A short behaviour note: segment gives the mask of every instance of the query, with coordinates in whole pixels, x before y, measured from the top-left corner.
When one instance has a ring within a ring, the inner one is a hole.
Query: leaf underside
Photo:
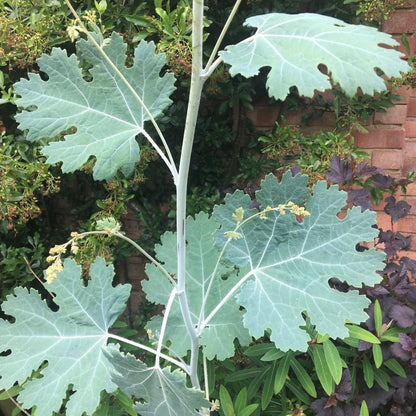
[[[202,391],[186,387],[186,375],[182,371],[177,369],[173,371],[168,367],[163,368],[149,367],[141,361],[136,359],[133,355],[120,353],[117,346],[113,345],[109,345],[106,349],[106,356],[112,364],[115,370],[113,376],[113,380],[123,392],[135,398],[144,400],[144,402],[137,402],[133,409],[142,416],[195,416],[199,415],[196,409],[206,408],[210,408],[210,403],[204,399],[204,396]]]
[[[131,174],[140,157],[140,151],[136,136],[144,132],[144,124],[149,118],[136,98],[106,60],[90,41],[80,39],[77,43],[77,53],[68,57],[66,51],[54,47],[51,56],[42,56],[38,61],[40,70],[47,74],[49,80],[45,81],[37,74],[29,74],[29,80],[23,79],[14,85],[21,98],[16,103],[23,107],[37,107],[32,111],[24,111],[16,116],[21,129],[28,129],[28,139],[34,141],[46,138],[50,139],[71,128],[76,126],[76,134],[66,134],[64,141],[52,142],[42,150],[48,157],[47,163],[63,162],[62,167],[63,172],[71,172],[82,167],[91,156],[95,156],[94,176],[96,180],[111,179],[120,168],[126,175]],[[155,55],[155,47],[153,43],[141,42],[136,48],[132,67],[126,68],[126,45],[119,34],[113,33],[111,38],[105,40],[94,35],[108,56],[141,98],[154,118],[160,115],[165,108],[171,104],[169,97],[175,88],[173,74],[166,74],[162,77],[158,76],[165,63],[164,54]],[[80,65],[83,59],[93,66],[88,70],[93,79],[86,79]]]
[[[375,68],[381,69],[388,77],[401,77],[400,71],[406,72],[410,69],[406,62],[400,59],[401,55],[398,51],[380,45],[396,46],[397,42],[389,35],[367,26],[347,24],[340,20],[331,17],[315,14],[288,14],[273,13],[265,15],[254,16],[246,20],[245,25],[258,28],[254,35],[236,45],[227,46],[220,54],[225,63],[231,65],[230,71],[231,75],[241,74],[246,77],[257,75],[261,67],[270,67],[267,83],[269,94],[277,99],[285,99],[291,86],[296,86],[300,95],[313,97],[315,90],[322,91],[331,88],[331,79],[334,84],[339,83],[340,87],[349,95],[356,95],[358,87],[365,93],[372,95],[376,91],[386,90],[386,86],[382,78],[376,73]],[[327,75],[319,69],[321,65],[327,66]]]
[[[0,320],[0,352],[11,350],[10,355],[0,356],[0,389],[12,387],[15,382],[22,383],[47,360],[48,365],[41,371],[42,377],[33,379],[25,383],[24,389],[19,395],[18,399],[27,410],[36,405],[36,414],[47,416],[59,411],[69,386],[74,391],[66,405],[66,416],[80,416],[85,412],[91,415],[99,403],[100,391],[113,392],[117,387],[111,380],[110,372],[111,366],[101,350],[106,344],[109,328],[123,311],[130,292],[130,285],[112,286],[113,266],[106,266],[103,259],[97,258],[90,268],[91,279],[87,287],[82,286],[81,269],[73,260],[65,260],[64,269],[47,288],[56,295],[54,301],[59,308],[57,312],[52,311],[36,291],[19,287],[15,289],[15,295],[9,295],[1,307],[6,314],[15,318],[14,323]]]
[[[245,308],[244,324],[255,338],[261,337],[266,329],[272,329],[271,338],[279,349],[304,351],[308,348],[309,335],[299,327],[305,324],[302,314],[305,310],[320,334],[328,334],[334,338],[347,336],[348,332],[344,325],[346,320],[360,322],[368,318],[363,310],[370,302],[356,291],[343,293],[331,288],[328,283],[329,279],[335,277],[355,287],[361,287],[362,282],[370,286],[380,281],[380,276],[375,272],[383,268],[384,253],[372,249],[359,253],[355,247],[361,241],[373,241],[378,231],[370,226],[375,222],[375,212],[361,211],[359,207],[349,209],[346,217],[341,220],[337,215],[346,203],[346,193],[333,186],[327,188],[326,181],[319,182],[310,192],[306,186],[307,178],[301,174],[294,177],[287,171],[280,183],[270,174],[263,180],[261,190],[256,193],[256,198],[263,210],[268,206],[274,207],[291,201],[299,205],[304,203],[310,214],[300,221],[292,214],[281,215],[278,211],[267,212],[267,219],[257,218],[249,221],[239,228],[241,238],[232,240],[225,252],[226,259],[242,269],[247,279],[237,294],[237,302]],[[214,208],[213,218],[223,225],[216,235],[217,246],[222,248],[228,238],[223,233],[233,230],[236,225],[231,216],[241,206],[245,211],[245,218],[252,214],[250,198],[238,191],[232,195],[228,195],[224,205]]]

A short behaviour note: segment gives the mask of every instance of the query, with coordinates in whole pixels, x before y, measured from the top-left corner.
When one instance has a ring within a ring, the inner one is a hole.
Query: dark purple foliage
[[[337,155],[334,155],[331,161],[330,167],[330,171],[327,175],[327,177],[331,182],[336,183],[340,183],[347,182],[351,180],[353,175],[353,171],[347,162],[342,161]]]
[[[373,181],[374,186],[375,186],[384,190],[385,190],[391,187],[393,183],[393,179],[392,177],[387,175],[383,175],[379,173],[375,173],[377,174],[372,175]]]
[[[360,206],[362,211],[362,212],[366,210],[371,210],[372,208],[372,203],[370,199],[370,191],[366,189],[357,189],[359,190],[354,190],[350,191],[349,196],[349,200],[356,206]]]
[[[399,219],[404,217],[408,214],[411,207],[406,201],[402,200],[401,200],[396,203],[396,200],[394,196],[390,196],[385,199],[387,203],[384,209],[385,212],[391,216],[393,222],[397,222]]]

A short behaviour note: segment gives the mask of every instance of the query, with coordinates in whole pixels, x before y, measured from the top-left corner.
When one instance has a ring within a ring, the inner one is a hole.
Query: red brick
[[[408,121],[405,123],[406,137],[416,138],[416,121]]]
[[[412,35],[408,35],[406,36],[408,44],[409,44],[410,56],[412,56],[414,51],[416,50],[416,38],[414,34]],[[394,38],[399,44],[398,50],[407,58],[409,57],[409,56],[406,49],[403,45],[401,41],[401,36],[394,36]]]
[[[408,33],[412,33],[416,31],[416,11],[412,10],[399,10],[391,14],[391,18],[384,22],[382,26],[382,31],[388,33],[395,34]]]
[[[403,146],[403,150],[404,156],[406,159],[416,158],[416,140],[405,140],[405,142]]]
[[[377,214],[377,224],[380,229],[382,229],[386,231],[391,229],[392,228],[391,221],[391,217],[387,214],[383,212],[381,212]]]
[[[408,257],[413,260],[416,260],[416,251],[401,251],[400,253],[401,257]]]
[[[406,176],[408,173],[412,172],[416,172],[416,158],[407,158],[405,154],[404,156],[405,156],[403,163],[402,170],[402,176]]]
[[[416,196],[416,183],[412,183],[407,186],[407,191],[406,195],[409,196]]]
[[[403,104],[407,104],[409,101],[412,95],[413,91],[412,92],[413,89],[407,86],[400,86],[402,87],[398,87],[397,90],[393,90],[394,94],[400,95],[402,99],[394,103]]]
[[[408,111],[407,116],[410,117],[416,117],[416,99],[412,99],[412,97],[409,101],[408,108],[407,106]]]
[[[393,107],[387,109],[386,113],[376,112],[374,118],[374,124],[393,124],[402,125],[405,123],[408,113],[407,104],[403,104],[401,105],[396,105]]]
[[[374,148],[393,148],[398,149],[402,147],[404,143],[405,134],[405,130],[402,128],[396,128],[394,129],[369,129],[369,132],[367,134],[359,133],[354,133],[354,143],[359,147],[367,149]]]
[[[256,105],[253,111],[247,111],[247,116],[253,123],[256,127],[260,127],[273,128],[277,119],[279,112],[279,108],[274,106],[264,105]]]
[[[403,233],[416,233],[416,217],[414,216],[406,216],[406,217],[399,219],[395,224],[394,229]]]
[[[401,151],[389,150],[374,150],[372,153],[372,165],[384,169],[401,169],[403,161],[403,156]]]
[[[399,199],[404,199],[411,207],[409,212],[409,216],[410,215],[416,216],[416,197],[405,197]]]

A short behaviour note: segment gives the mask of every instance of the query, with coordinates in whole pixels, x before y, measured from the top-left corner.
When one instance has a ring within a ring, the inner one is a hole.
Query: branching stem
[[[108,338],[114,339],[121,342],[126,343],[133,346],[151,353],[155,355],[157,355],[157,350],[148,346],[114,334],[109,333]],[[189,373],[189,368],[186,364],[163,353],[159,352],[159,356],[164,359],[168,361],[177,366],[186,372]]]

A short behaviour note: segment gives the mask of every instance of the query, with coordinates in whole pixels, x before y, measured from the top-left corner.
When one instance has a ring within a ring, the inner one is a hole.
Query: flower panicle
[[[45,259],[51,265],[45,270],[46,279],[46,283],[51,284],[57,277],[58,273],[63,270],[63,265],[61,255],[66,254],[68,246],[70,245],[70,252],[75,255],[78,253],[79,247],[77,243],[77,239],[79,238],[79,234],[75,232],[71,232],[71,240],[63,244],[56,245],[49,250],[49,256]]]

